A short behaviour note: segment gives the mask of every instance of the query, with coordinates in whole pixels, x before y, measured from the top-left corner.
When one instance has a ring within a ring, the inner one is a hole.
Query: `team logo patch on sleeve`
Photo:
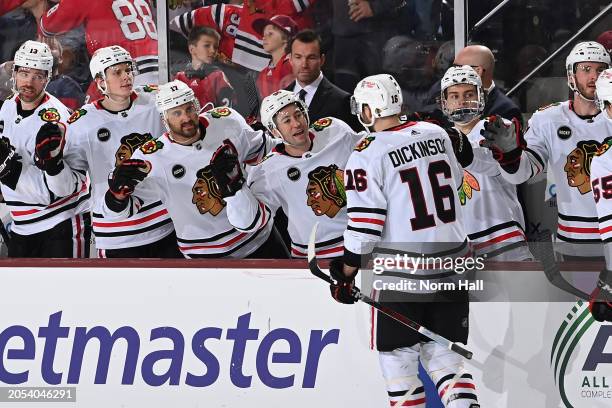
[[[332,219],[346,204],[346,194],[344,186],[344,172],[335,165],[328,166],[320,166],[308,173],[308,181],[306,194],[307,196],[307,205],[310,206],[316,216],[321,216],[325,215]]]
[[[78,109],[72,113],[67,122],[69,123],[67,124],[71,124],[77,121],[78,119],[87,114],[87,111],[84,109]]]
[[[312,123],[312,128],[317,131],[321,131],[325,128],[330,126],[332,122],[332,118],[322,118]]]
[[[156,85],[146,85],[142,87],[142,89],[143,91],[148,93],[157,92],[158,90],[158,86]]]
[[[146,142],[139,149],[145,154],[151,154],[163,148],[163,144],[161,141],[157,140],[150,140]]]
[[[212,117],[215,118],[219,118],[228,116],[231,114],[231,110],[225,107],[218,107],[220,108],[215,108],[209,111]]]
[[[355,146],[354,151],[361,151],[366,149],[371,143],[376,138],[373,136],[368,136],[364,138]]]
[[[466,205],[467,200],[471,199],[473,195],[473,191],[480,191],[480,186],[478,181],[471,173],[464,169],[464,173],[461,185],[458,190],[458,194],[460,201],[461,205]]]
[[[56,108],[46,108],[41,110],[38,114],[43,121],[48,122],[59,122],[60,120],[60,115]]]

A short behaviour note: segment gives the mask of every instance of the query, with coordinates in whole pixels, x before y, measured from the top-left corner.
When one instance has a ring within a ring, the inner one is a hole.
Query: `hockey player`
[[[226,194],[213,180],[210,162],[226,155],[236,155],[241,164],[260,160],[270,146],[268,139],[260,132],[253,131],[236,111],[226,107],[216,108],[198,116],[199,107],[192,90],[182,82],[176,80],[160,86],[156,99],[157,110],[161,113],[168,132],[157,139],[146,142],[134,156],[115,169],[108,182],[109,188],[105,198],[105,215],[117,218],[127,218],[141,207],[144,200],[161,200],[167,209],[175,227],[179,248],[186,258],[223,257],[244,257],[253,253],[265,242],[271,232],[270,212],[262,208],[262,215],[252,233],[246,233],[235,230],[228,220],[223,198]],[[243,183],[239,167],[232,181],[224,184]]]
[[[261,114],[262,122],[273,135],[281,138],[283,142],[279,144],[258,164],[250,170],[247,181],[235,195],[226,198],[228,219],[238,230],[252,232],[257,228],[261,217],[268,213],[274,214],[281,206],[288,219],[288,230],[291,240],[291,256],[297,258],[305,258],[310,229],[317,221],[321,221],[316,251],[319,257],[328,258],[341,256],[343,251],[343,234],[347,221],[343,171],[349,156],[362,135],[356,133],[345,123],[335,118],[321,118],[309,128],[307,106],[294,93],[281,89],[265,98],[262,103]],[[227,168],[233,168],[234,164],[228,164]]]
[[[12,219],[11,238],[8,244],[8,257],[86,257],[89,249],[90,220],[87,213],[90,195],[88,182],[83,178],[74,187],[70,194],[59,196],[50,191],[45,181],[44,173],[59,174],[64,167],[64,161],[69,167],[76,159],[70,152],[62,153],[63,144],[71,137],[63,131],[55,133],[54,129],[65,128],[70,113],[64,105],[45,91],[52,73],[53,58],[48,45],[39,42],[26,41],[15,54],[12,80],[15,94],[6,101],[0,110],[0,177],[1,189]]]
[[[599,321],[612,321],[612,186],[612,138],[612,133],[608,133],[608,135],[598,149],[592,160],[590,172],[592,191],[596,206],[599,223],[599,232],[603,241],[606,266],[601,272],[590,303],[590,309],[594,318]],[[612,69],[607,69],[601,73],[596,82],[596,98],[603,117],[607,122],[612,122]]]
[[[591,197],[588,164],[594,153],[589,147],[601,143],[606,136],[612,134],[612,123],[601,114],[594,98],[596,79],[601,72],[610,66],[610,56],[602,46],[595,42],[582,42],[575,46],[566,59],[568,84],[574,95],[573,99],[541,108],[532,116],[524,136],[526,148],[512,127],[494,123],[485,125],[484,134],[500,165],[503,177],[515,184],[520,184],[540,173],[547,167],[553,174],[557,184],[558,221],[555,250],[567,257],[599,257],[603,255],[598,230],[596,209]]]
[[[68,133],[70,137],[65,147],[65,152],[77,157],[78,161],[58,174],[46,174],[48,187],[53,193],[60,196],[72,194],[72,190],[87,171],[91,180],[93,192],[93,226],[99,258],[165,258],[182,257],[177,247],[172,223],[168,212],[159,199],[145,200],[138,209],[125,220],[118,221],[105,218],[103,214],[104,197],[108,189],[108,174],[117,168],[121,168],[140,147],[162,133],[163,126],[156,108],[152,89],[148,87],[134,91],[133,64],[131,55],[119,45],[98,49],[92,57],[90,64],[91,74],[104,98],[86,105],[74,112],[68,120]]]
[[[333,298],[342,303],[354,303],[352,292],[361,257],[379,243],[406,243],[419,254],[423,248],[445,242],[446,254],[466,254],[467,238],[462,222],[461,209],[456,193],[461,173],[447,133],[438,126],[424,122],[402,122],[398,116],[401,90],[391,75],[375,75],[359,81],[352,98],[353,112],[359,114],[359,121],[374,132],[362,140],[350,157],[345,169],[345,183],[349,221],[344,236],[345,251],[342,261],[332,260],[329,271],[337,283],[330,287]],[[470,408],[479,407],[472,376],[464,370],[461,357],[379,313],[376,320],[377,341],[380,363],[392,406],[425,407],[425,394],[423,386],[417,375],[419,360],[432,379],[447,408]],[[466,343],[468,334],[468,298],[464,291],[443,294],[450,297],[452,303],[439,303],[441,292],[425,298],[434,302],[385,302],[399,312],[453,341]],[[452,271],[440,274],[425,270],[415,276],[405,271],[401,276],[405,279],[422,279],[437,280],[455,275]],[[382,291],[380,299],[398,298],[398,294]],[[414,300],[428,295],[412,294],[408,297]]]
[[[39,26],[43,36],[53,36],[64,33],[77,27],[83,25],[85,29],[87,49],[91,57],[98,48],[117,45],[126,49],[135,60],[137,70],[133,81],[137,85],[158,84],[158,50],[156,22],[148,0],[98,0],[91,2],[84,2],[80,0],[63,0],[50,9],[42,16]],[[93,83],[87,94],[91,95],[96,87]]]
[[[516,193],[516,186],[504,180],[495,162],[491,156],[491,165],[483,172],[464,170],[462,182],[459,187],[459,201],[463,208],[466,221],[465,228],[477,254],[486,254],[489,259],[518,261],[531,258],[525,240],[523,214]],[[467,136],[475,150],[480,149],[479,142],[483,139],[481,134],[485,121],[480,119],[485,105],[485,97],[480,76],[469,65],[448,68],[441,81],[441,109],[456,128]],[[510,121],[505,120],[504,125],[511,126]],[[520,126],[517,121],[513,126]]]

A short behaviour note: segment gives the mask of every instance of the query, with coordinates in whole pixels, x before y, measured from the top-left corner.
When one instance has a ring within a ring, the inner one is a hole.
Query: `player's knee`
[[[433,342],[429,342],[421,345],[421,361],[423,365],[436,387],[439,395],[446,408],[475,408],[479,407],[476,393],[476,389],[472,375],[464,370],[462,357],[455,353]]]
[[[407,406],[419,408],[425,408],[425,392],[424,387],[418,376],[419,344],[412,347],[399,348],[389,352],[379,352],[379,360],[385,381],[389,400],[392,406]]]

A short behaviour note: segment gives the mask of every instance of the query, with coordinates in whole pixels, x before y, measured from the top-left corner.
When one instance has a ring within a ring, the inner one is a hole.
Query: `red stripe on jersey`
[[[350,221],[354,222],[369,223],[384,226],[385,222],[385,221],[377,219],[369,218],[350,218]]]
[[[266,212],[264,204],[260,202],[259,204],[262,214],[262,221],[260,225],[260,228],[264,226],[266,223]]]
[[[594,233],[598,233],[601,231],[597,228],[575,227],[566,226],[561,224],[558,224],[558,229],[567,232],[581,233],[588,234]]]
[[[187,250],[206,249],[214,249],[227,247],[238,241],[248,234],[242,233],[237,236],[223,244],[210,245],[206,245],[194,246],[190,247],[178,246],[181,251]]]
[[[16,211],[11,211],[11,214],[15,216],[20,216],[33,214],[41,211],[42,210],[34,209],[30,209],[32,210]]]
[[[317,256],[318,255],[325,255],[330,253],[339,252],[344,250],[344,246],[339,246],[341,247],[330,248],[323,250],[315,250]],[[292,253],[299,256],[307,256],[307,254],[305,253],[300,252],[294,248],[292,248]]]
[[[401,405],[397,405],[397,401],[390,401],[390,404],[392,407],[397,406],[404,406],[402,407],[409,406],[413,406],[423,404],[425,403],[425,397],[414,400],[408,401],[404,401]]]
[[[599,229],[599,233],[602,234],[604,234],[608,232],[612,231],[612,226],[610,226],[603,228]]]
[[[80,190],[64,198],[49,205],[44,209],[49,209],[57,207],[62,205],[74,198],[87,189],[87,184],[83,183]],[[11,214],[15,216],[23,216],[32,214],[37,213],[44,210],[36,209],[29,209],[31,210],[15,211],[11,211]]]
[[[475,385],[472,383],[458,382],[454,384],[453,388],[468,388],[475,389]],[[440,397],[444,397],[443,396],[446,392],[448,388],[448,384],[447,386],[445,386],[443,390],[439,393]]]
[[[95,227],[110,228],[128,226],[137,225],[151,220],[159,217],[168,213],[166,209],[161,210],[140,219],[127,221],[113,222],[94,222],[93,225]]]
[[[480,243],[474,244],[475,249],[480,249],[484,247],[492,245],[496,243],[500,242],[519,236],[525,239],[525,237],[523,233],[522,232],[517,230],[518,231],[513,231],[499,236],[487,241]]]

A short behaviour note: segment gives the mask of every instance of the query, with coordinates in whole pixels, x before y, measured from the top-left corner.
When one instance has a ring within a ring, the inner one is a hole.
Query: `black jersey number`
[[[452,187],[448,184],[441,185],[439,179],[439,175],[442,175],[444,179],[452,179],[452,173],[449,164],[445,161],[437,161],[429,163],[427,173],[434,201],[437,219],[445,223],[453,222],[456,218],[454,192]],[[414,211],[415,217],[410,220],[413,231],[434,227],[436,223],[434,215],[429,213],[421,179],[417,167],[414,167],[400,171],[400,177],[403,182],[408,184]],[[446,208],[446,198],[450,208]]]
[[[346,190],[355,190],[359,192],[365,191],[367,188],[367,172],[363,169],[357,169],[353,170],[347,169],[346,172]]]
[[[608,199],[612,198],[612,175],[608,175],[608,176],[592,180],[591,183],[592,185],[593,195],[596,203],[598,203],[601,197]]]

